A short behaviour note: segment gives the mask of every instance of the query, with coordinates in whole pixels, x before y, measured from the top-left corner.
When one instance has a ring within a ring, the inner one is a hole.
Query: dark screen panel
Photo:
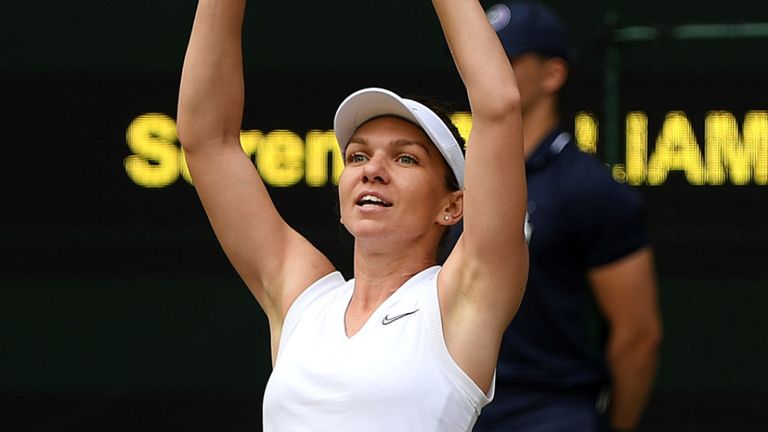
[[[269,369],[266,321],[216,242],[192,187],[180,176],[164,187],[146,188],[136,184],[126,171],[126,159],[132,154],[127,135],[133,121],[152,113],[174,121],[179,71],[195,3],[90,1],[77,4],[12,2],[1,18],[0,33],[8,42],[0,53],[3,140],[2,177],[4,191],[0,215],[0,329],[0,342],[11,354],[0,357],[0,414],[9,430],[137,430],[186,425],[186,429],[250,429],[260,424],[261,394]],[[661,185],[636,184],[646,201],[649,227],[656,251],[666,332],[657,391],[648,414],[651,430],[761,430],[768,379],[759,360],[768,355],[763,336],[768,271],[764,267],[768,212],[767,187],[755,176],[761,162],[753,162],[747,184],[735,185],[729,171],[722,184],[693,185],[683,170],[670,170]],[[347,93],[368,85],[384,86],[403,93],[442,97],[464,111],[466,103],[428,4],[348,2],[250,3],[245,37],[248,91],[244,130],[289,131],[307,144],[310,130],[329,131],[336,106]],[[645,115],[648,164],[671,112],[686,118],[705,168],[708,142],[707,120],[713,112],[727,112],[735,118],[737,139],[744,140],[746,116],[767,110],[765,68],[761,39],[687,43],[664,41],[623,46],[620,53],[620,162],[627,171],[625,121],[633,112]],[[588,111],[597,119],[598,156],[606,149],[603,74],[604,16],[611,4],[552,2],[573,25],[577,59],[564,109],[567,127],[578,112]],[[270,191],[282,215],[350,276],[352,240],[339,228],[334,185],[311,186],[303,176],[291,187],[271,186]],[[764,7],[738,0],[725,6],[716,3],[622,3],[616,6],[620,25],[658,24],[665,28],[691,22],[768,20]]]

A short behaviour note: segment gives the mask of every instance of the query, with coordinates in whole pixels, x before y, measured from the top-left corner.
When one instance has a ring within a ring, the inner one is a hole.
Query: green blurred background
[[[261,311],[221,253],[191,186],[181,179],[163,188],[141,188],[128,177],[122,163],[132,152],[125,143],[128,124],[143,113],[175,115],[178,79],[195,6],[194,1],[90,0],[71,2],[45,1],[7,3],[0,18],[0,139],[2,143],[0,223],[0,429],[9,431],[260,430],[262,391],[270,370],[267,326]],[[642,428],[651,431],[756,431],[768,428],[768,344],[766,340],[768,295],[768,184],[692,186],[681,172],[673,172],[662,186],[637,186],[647,201],[649,227],[657,252],[665,335],[659,379]],[[601,120],[598,154],[604,157],[607,146],[623,147],[624,115],[637,109],[647,114],[651,149],[668,111],[684,111],[701,146],[706,113],[717,109],[733,113],[740,125],[747,111],[768,110],[768,37],[683,40],[672,38],[674,26],[701,23],[768,23],[768,4],[756,1],[559,1],[548,1],[572,28],[575,63],[564,103],[566,118],[587,110]],[[348,0],[329,2],[250,2],[244,38],[247,81],[246,129],[306,131],[331,128],[334,108],[347,93],[367,85],[386,86],[402,92],[439,96],[466,110],[466,101],[429,2]],[[338,229],[334,186],[312,187],[300,183],[290,188],[270,188],[277,206],[287,220],[333,259],[347,275],[351,268],[350,240]],[[616,43],[614,30],[639,25],[656,27],[661,37],[653,41]],[[618,108],[608,110],[605,75],[608,49],[615,49]],[[613,125],[621,134],[617,143],[604,132]],[[613,112],[619,124],[604,124]]]

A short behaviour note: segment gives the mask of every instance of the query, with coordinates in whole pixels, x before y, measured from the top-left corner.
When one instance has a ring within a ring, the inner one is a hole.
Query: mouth
[[[386,201],[379,197],[375,195],[369,194],[364,194],[357,200],[356,204],[363,207],[367,206],[390,207],[392,206],[392,203]]]

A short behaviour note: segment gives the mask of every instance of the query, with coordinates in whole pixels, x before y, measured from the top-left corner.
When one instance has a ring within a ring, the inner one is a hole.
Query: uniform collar
[[[526,170],[530,172],[543,169],[569,144],[572,138],[570,134],[558,127],[549,133],[540,143],[531,155],[526,159]]]

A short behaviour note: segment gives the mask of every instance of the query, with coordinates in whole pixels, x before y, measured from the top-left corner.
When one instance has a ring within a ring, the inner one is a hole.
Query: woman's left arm
[[[458,70],[466,88],[473,117],[473,126],[467,147],[464,201],[464,232],[444,266],[440,279],[441,305],[446,341],[454,358],[470,375],[486,376],[489,382],[493,369],[488,369],[488,359],[492,357],[494,367],[501,336],[517,310],[527,281],[528,253],[524,233],[524,223],[527,199],[525,179],[520,96],[514,73],[497,35],[491,26],[478,0],[432,0]],[[478,368],[483,370],[475,374],[471,371]]]

